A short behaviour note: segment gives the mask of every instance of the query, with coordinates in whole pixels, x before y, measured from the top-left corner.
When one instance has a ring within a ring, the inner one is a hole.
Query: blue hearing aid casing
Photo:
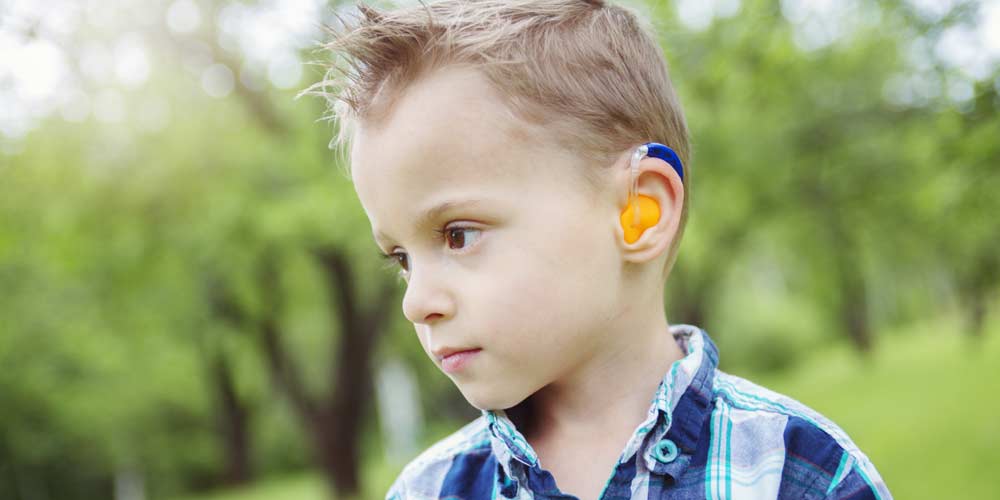
[[[655,142],[645,143],[648,149],[647,156],[658,158],[663,160],[669,164],[676,172],[682,181],[684,180],[683,167],[682,163],[675,151],[669,147]]]

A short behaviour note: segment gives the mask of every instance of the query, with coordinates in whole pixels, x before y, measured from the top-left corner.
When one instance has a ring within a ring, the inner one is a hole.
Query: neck
[[[556,441],[591,436],[596,432],[603,436],[627,437],[645,418],[655,392],[672,363],[685,355],[669,333],[667,319],[663,316],[661,301],[646,310],[657,311],[629,324],[619,325],[601,338],[609,340],[596,349],[593,355],[560,380],[545,386],[516,407],[509,409],[508,414],[529,441]],[[626,313],[623,317],[634,316]]]

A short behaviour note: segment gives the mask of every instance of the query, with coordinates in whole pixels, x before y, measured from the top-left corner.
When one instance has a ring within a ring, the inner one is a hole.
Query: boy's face
[[[529,130],[505,113],[502,103],[479,73],[469,69],[449,68],[435,72],[410,87],[396,103],[390,116],[375,128],[359,127],[352,143],[352,173],[354,184],[382,252],[393,254],[406,266],[407,287],[402,303],[403,313],[414,325],[423,349],[450,377],[470,403],[480,409],[507,409],[551,382],[569,377],[606,345],[623,310],[621,287],[622,259],[615,242],[619,211],[612,191],[594,195],[578,170],[593,167],[549,144],[510,137],[510,130]],[[436,358],[435,350],[480,348],[460,368]],[[432,211],[448,202],[444,210]]]

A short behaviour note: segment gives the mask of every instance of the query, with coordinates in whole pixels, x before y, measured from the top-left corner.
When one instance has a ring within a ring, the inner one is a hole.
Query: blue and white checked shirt
[[[600,496],[600,500],[654,499],[891,499],[891,495],[873,464],[836,424],[797,401],[717,369],[718,349],[704,330],[690,325],[672,325],[669,330],[687,356],[673,363],[657,390],[645,421],[637,427],[622,453]],[[559,491],[552,475],[541,467],[537,455],[504,411],[483,410],[483,415],[420,454],[405,467],[386,495],[386,500],[410,500],[573,499],[577,497]]]

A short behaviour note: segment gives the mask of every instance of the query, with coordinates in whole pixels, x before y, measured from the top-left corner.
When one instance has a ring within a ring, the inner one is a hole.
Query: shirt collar
[[[645,420],[637,427],[620,456],[619,463],[629,462],[637,452],[648,470],[677,478],[689,462],[695,450],[705,416],[711,409],[711,397],[715,371],[718,364],[718,349],[703,329],[691,325],[677,324],[669,327],[669,331],[685,354],[683,358],[674,362],[663,378],[653,398]],[[504,410],[481,410],[488,423],[492,449],[508,477],[521,476],[513,467],[516,461],[530,468],[538,464],[538,456]],[[663,463],[654,457],[655,446],[664,438],[672,440],[677,446],[679,453],[677,459],[669,463]]]

